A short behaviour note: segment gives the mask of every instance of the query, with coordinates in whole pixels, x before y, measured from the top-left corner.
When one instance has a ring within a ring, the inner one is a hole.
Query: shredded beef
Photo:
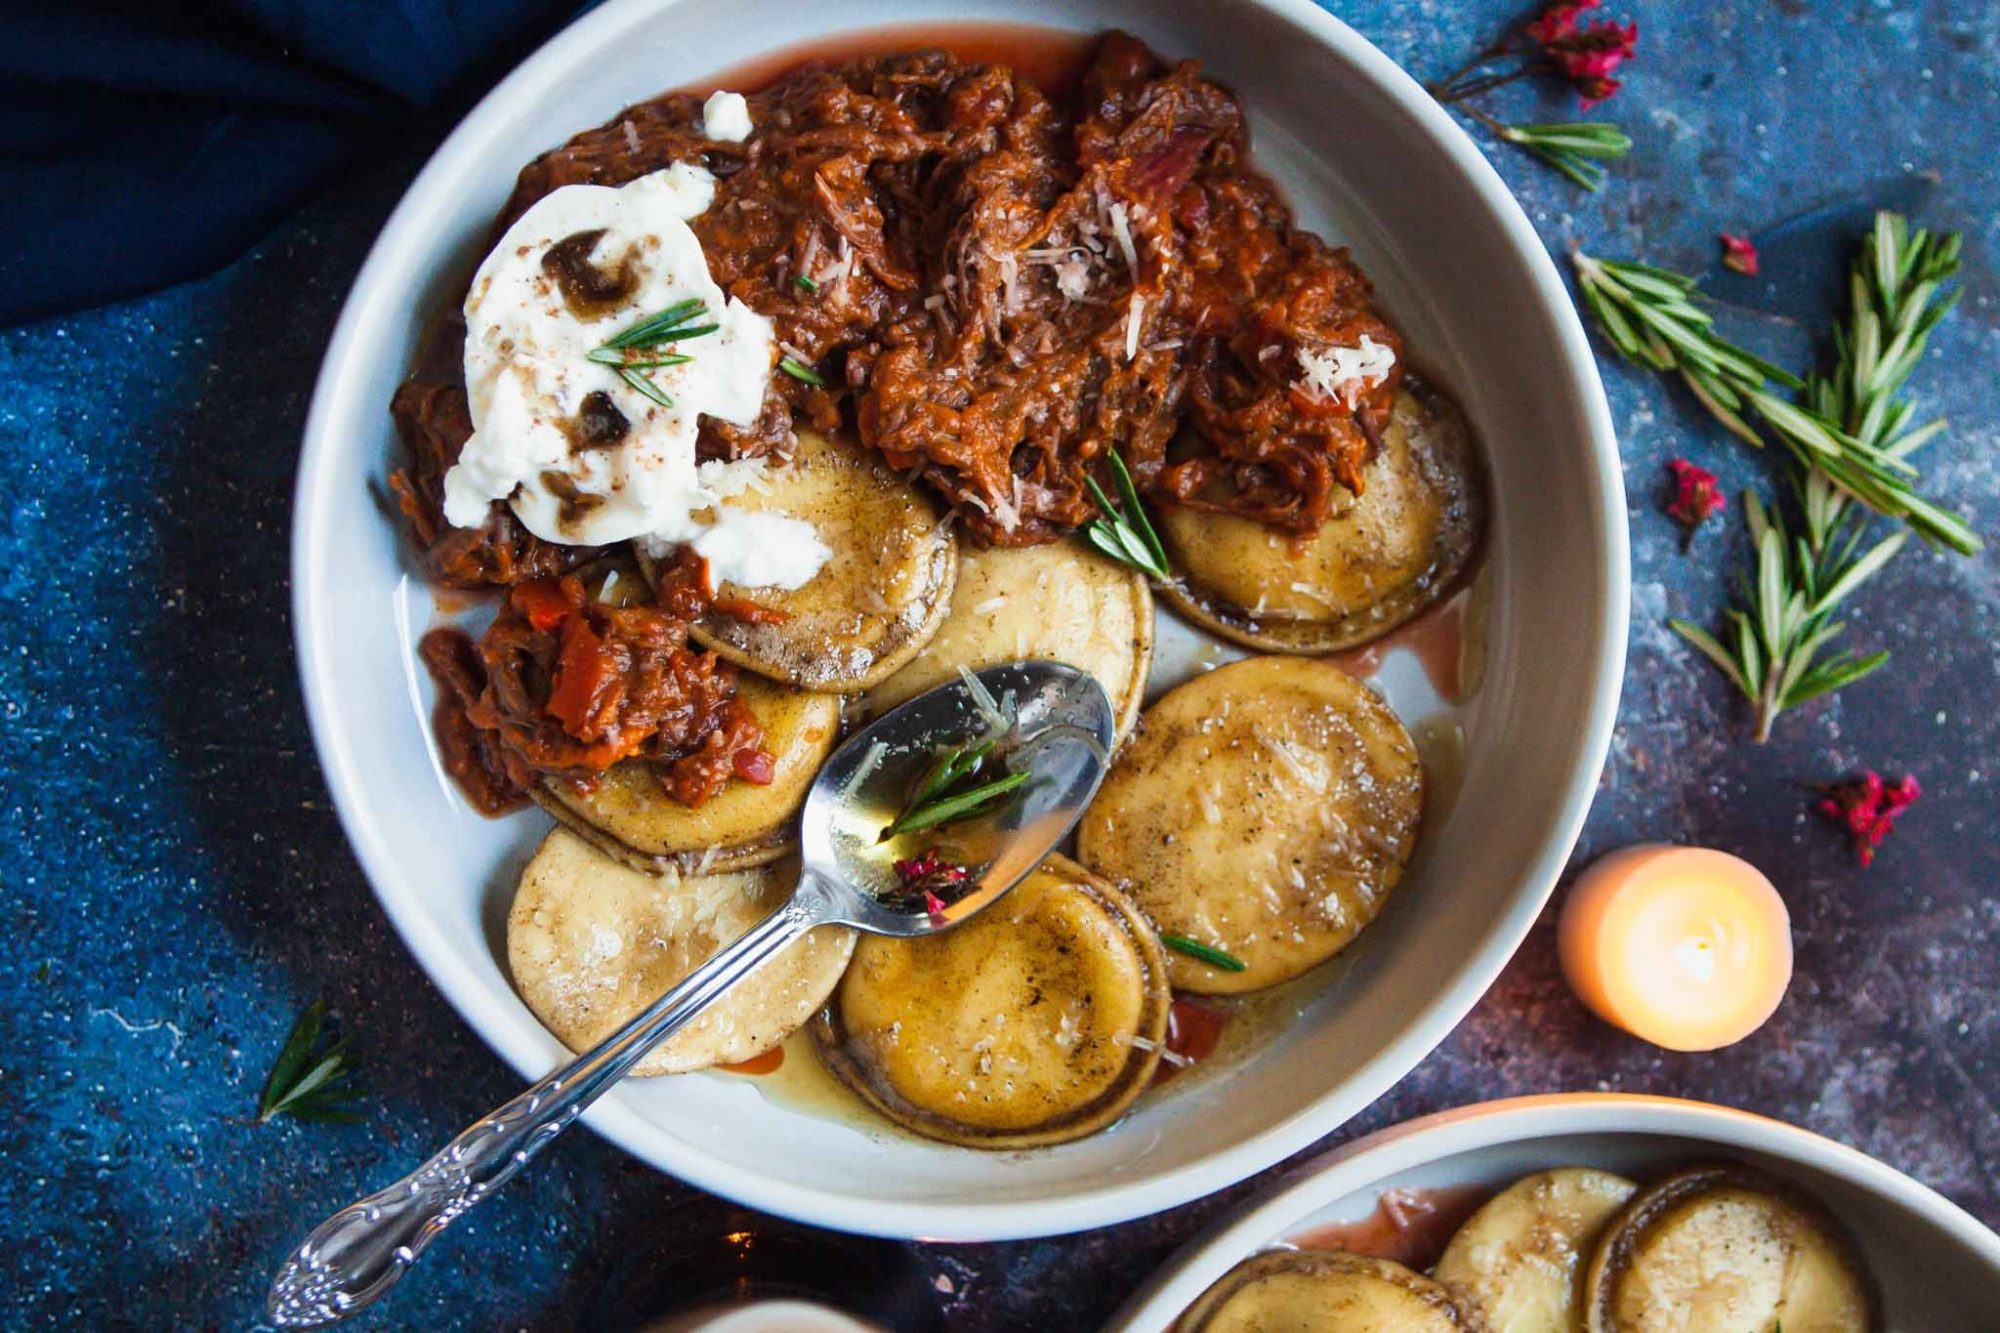
[[[762,752],[762,726],[735,695],[736,670],[716,657],[687,647],[686,616],[652,605],[613,606],[593,601],[575,576],[521,583],[511,590],[492,625],[475,644],[458,630],[433,630],[422,643],[423,658],[441,689],[436,729],[448,769],[484,811],[511,809],[544,774],[591,775],[634,756],[654,761],[663,786],[684,805],[699,806],[732,776],[769,781],[770,757]]]
[[[925,51],[801,67],[749,96],[754,133],[740,145],[703,138],[699,97],[675,93],[636,106],[537,159],[522,171],[500,225],[563,184],[621,184],[676,162],[700,162],[719,178],[715,203],[692,223],[720,286],[774,321],[781,344],[829,381],[824,389],[777,374],[762,418],[746,429],[704,422],[703,458],[756,456],[789,448],[794,413],[826,431],[852,419],[864,441],[944,494],[977,540],[1013,546],[1052,540],[1095,516],[1084,478],[1117,448],[1154,498],[1251,517],[1291,532],[1313,532],[1328,514],[1335,485],[1353,489],[1400,380],[1401,340],[1374,309],[1369,285],[1345,253],[1298,229],[1276,186],[1252,166],[1241,103],[1189,62],[1169,66],[1134,38],[1113,32],[1104,39],[1067,111],[1008,68]],[[1398,373],[1343,402],[1300,389],[1299,349],[1357,345],[1364,333],[1398,353]],[[541,553],[491,520],[471,575],[520,569]],[[436,417],[443,401],[408,403],[407,408]]]

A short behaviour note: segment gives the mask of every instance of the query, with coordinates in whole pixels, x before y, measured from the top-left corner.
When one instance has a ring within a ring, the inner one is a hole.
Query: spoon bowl
[[[835,924],[902,938],[929,934],[971,918],[1028,875],[1067,836],[1105,775],[1116,721],[1105,689],[1086,673],[1058,663],[1019,662],[967,673],[896,708],[845,742],[822,768],[803,807],[801,880],[790,899],[736,940],[724,946],[605,1040],[477,1122],[407,1177],[338,1211],[310,1235],[285,1263],[271,1289],[266,1308],[280,1328],[318,1327],[337,1321],[381,1299],[444,1229],[506,1182],[657,1046],[809,930]],[[1027,777],[1001,803],[962,822],[888,836],[905,803],[948,748],[994,740],[994,760]],[[943,841],[951,841],[953,864],[967,871],[967,881],[953,885],[953,900],[912,911],[896,862]]]
[[[975,915],[1028,875],[1070,831],[1106,774],[1117,718],[1104,688],[1089,674],[1056,662],[1014,662],[970,673],[900,705],[848,739],[825,764],[803,807],[801,842],[804,874],[827,885],[843,924],[882,935],[909,937],[933,933]],[[1011,752],[1013,768],[1033,776],[993,813],[974,820],[969,836],[955,826],[885,837],[911,792],[944,751],[1004,731],[1020,738]],[[906,893],[894,864],[943,841],[967,842],[981,854],[959,856],[973,875],[948,904],[929,911],[895,906]]]

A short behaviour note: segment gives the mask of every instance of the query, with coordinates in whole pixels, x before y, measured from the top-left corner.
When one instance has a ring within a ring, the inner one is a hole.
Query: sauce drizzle
[[[1366,678],[1378,673],[1388,652],[1400,648],[1413,654],[1440,697],[1449,702],[1463,702],[1465,695],[1465,627],[1474,589],[1469,581],[1409,621],[1384,636],[1362,646],[1331,655],[1328,660],[1353,677]]]
[[[1435,1265],[1460,1225],[1490,1197],[1492,1192],[1476,1185],[1433,1189],[1397,1188],[1382,1191],[1371,1214],[1352,1222],[1323,1224],[1287,1238],[1300,1249],[1335,1250],[1397,1262],[1423,1272]]]
[[[783,1066],[786,1054],[784,1045],[780,1044],[765,1052],[746,1061],[717,1066],[724,1072],[750,1076],[761,1076],[775,1073]]]

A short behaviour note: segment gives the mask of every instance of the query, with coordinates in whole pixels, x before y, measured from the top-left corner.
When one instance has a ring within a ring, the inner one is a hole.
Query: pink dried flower
[[[1825,794],[1816,806],[1819,812],[1839,824],[1848,832],[1860,863],[1865,867],[1871,864],[1876,850],[1892,830],[1895,820],[1921,796],[1921,787],[1914,775],[1907,775],[1895,784],[1886,784],[1879,773],[1870,768],[1861,779],[1817,788]]]
[[[1759,271],[1759,255],[1756,247],[1748,238],[1728,233],[1720,233],[1719,238],[1724,251],[1722,262],[1725,267],[1737,273],[1747,276],[1756,276]]]
[[[1624,62],[1634,57],[1638,30],[1637,23],[1623,24],[1608,20],[1585,25],[1578,22],[1580,13],[1597,7],[1601,0],[1558,0],[1544,9],[1523,28],[1557,70],[1577,88],[1586,109],[1614,95],[1622,85],[1614,75]]]
[[[1538,15],[1524,26],[1524,30],[1533,41],[1545,47],[1555,44],[1575,34],[1578,15],[1585,11],[1598,8],[1603,0],[1558,0],[1546,5]]]
[[[1684,530],[1684,550],[1698,527],[1725,506],[1725,501],[1719,490],[1716,475],[1684,458],[1673,458],[1668,463],[1674,492],[1665,508],[1666,512],[1681,524]]]

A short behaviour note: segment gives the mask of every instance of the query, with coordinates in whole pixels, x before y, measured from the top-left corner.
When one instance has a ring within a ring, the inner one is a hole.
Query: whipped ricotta
[[[721,502],[754,482],[761,464],[696,462],[696,437],[702,415],[747,427],[761,411],[776,355],[772,323],[719,289],[688,221],[704,212],[714,197],[714,179],[701,167],[679,164],[619,187],[568,185],[541,199],[510,227],[480,267],[466,299],[465,374],[474,433],[444,482],[446,519],[460,527],[478,527],[493,500],[506,499],[527,529],[547,541],[591,546],[644,537],[657,549],[671,549],[753,515],[731,515]],[[728,579],[746,587],[799,586],[815,574],[827,555],[807,522],[760,515],[753,542],[717,534],[708,540],[729,559]],[[703,306],[684,326],[716,325],[714,333],[629,354],[635,361],[679,353],[685,363],[629,370],[652,388],[651,394],[590,354],[622,332],[671,307],[691,300]],[[595,284],[583,307],[563,288],[549,251],[561,245],[572,268],[586,263]]]

